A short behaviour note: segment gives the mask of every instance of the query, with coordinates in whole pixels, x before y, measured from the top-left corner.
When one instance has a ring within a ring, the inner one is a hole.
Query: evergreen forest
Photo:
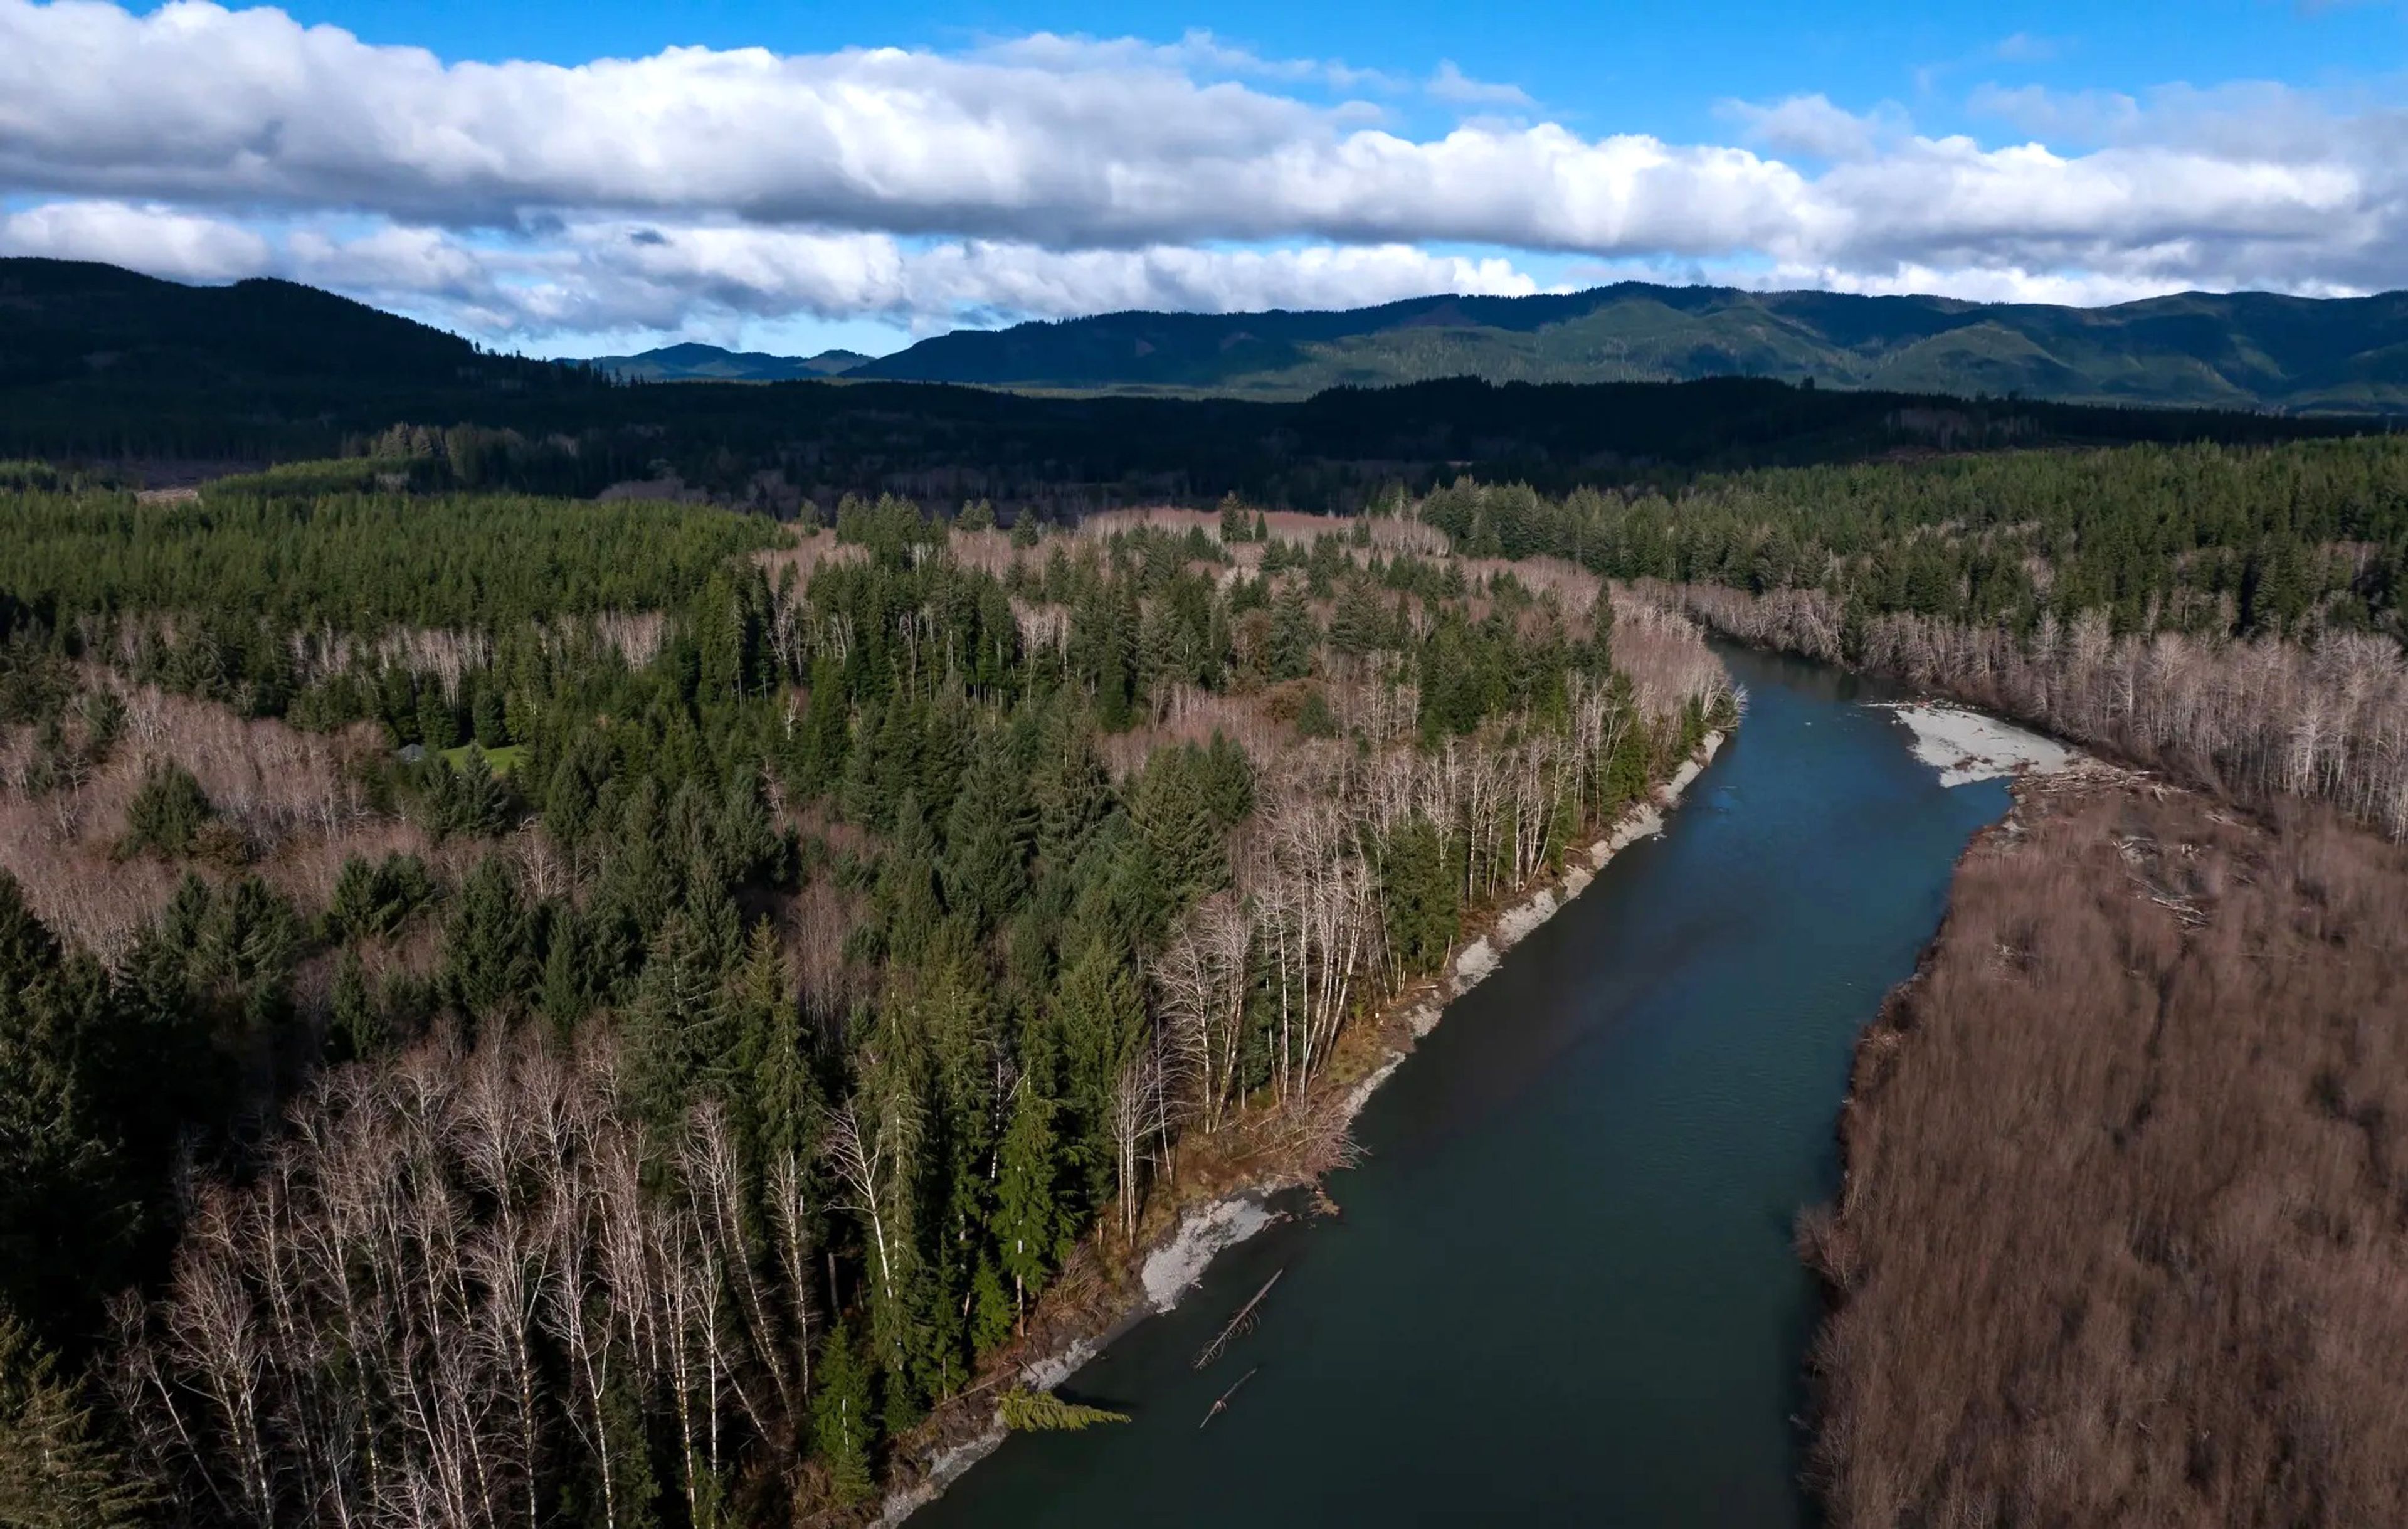
[[[194,495],[137,495],[35,464],[9,469],[0,517],[0,1519],[36,1523],[706,1525],[856,1511],[1055,1327],[1104,1305],[1189,1190],[1235,1174],[1312,1176],[1349,1154],[1338,1098],[1377,1057],[1395,1000],[1445,965],[1485,912],[1568,863],[1737,713],[1698,627],[1564,559],[1487,556],[1410,513],[1327,520],[1248,508],[1095,517],[1075,530],[880,498],[781,521],[708,505],[472,493],[339,460],[220,480]],[[1031,1428],[1100,1421],[1041,1393],[1007,1390],[1003,1415]]]

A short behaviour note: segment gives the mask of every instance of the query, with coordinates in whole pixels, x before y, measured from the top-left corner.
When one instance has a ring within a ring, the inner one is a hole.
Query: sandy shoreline
[[[1409,1056],[1415,1042],[1434,1031],[1447,1005],[1496,971],[1503,953],[1521,942],[1591,884],[1598,873],[1628,845],[1664,831],[1667,815],[1720,750],[1726,735],[1713,730],[1649,801],[1569,864],[1560,877],[1497,914],[1488,931],[1467,942],[1435,988],[1406,1000],[1397,1012],[1408,1032],[1345,1096],[1338,1107],[1350,1122]],[[1296,1181],[1273,1179],[1219,1197],[1187,1212],[1173,1233],[1147,1254],[1139,1272],[1144,1298],[1118,1315],[1101,1334],[1082,1337],[1022,1369],[1020,1382],[1038,1391],[1059,1386],[1143,1318],[1172,1309],[1201,1279],[1215,1257],[1282,1219],[1268,1204],[1270,1196],[1298,1187]],[[979,1434],[933,1456],[922,1479],[889,1493],[875,1523],[893,1526],[933,1500],[1009,1436],[998,1417]]]
[[[2084,757],[2074,750],[2042,735],[1964,706],[1942,702],[1898,702],[1877,707],[1891,713],[1913,732],[1914,757],[1940,772],[1942,786],[1950,786],[2028,772],[2048,774],[2070,769]]]

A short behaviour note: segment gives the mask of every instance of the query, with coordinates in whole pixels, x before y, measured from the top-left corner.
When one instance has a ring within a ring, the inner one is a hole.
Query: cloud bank
[[[1819,96],[1728,108],[1734,144],[1574,132],[1514,87],[1472,80],[1443,61],[1417,83],[1324,61],[1268,61],[1195,33],[1170,45],[1035,36],[951,54],[877,48],[808,56],[693,48],[575,65],[455,63],[262,10],[179,1],[142,17],[94,0],[0,0],[0,188],[28,207],[0,216],[0,252],[95,257],[195,281],[277,271],[502,336],[680,327],[710,317],[877,317],[913,326],[1138,307],[1347,306],[1429,291],[1535,291],[1534,264],[1651,262],[1860,290],[1945,290],[1976,296],[2114,297],[2195,286],[2344,293],[2408,284],[2408,111],[2262,85],[2127,97],[1983,90],[1973,101],[2007,139],[1923,136],[1898,108],[1854,114]],[[1417,136],[1395,126],[1401,96],[1461,113],[1446,130]]]

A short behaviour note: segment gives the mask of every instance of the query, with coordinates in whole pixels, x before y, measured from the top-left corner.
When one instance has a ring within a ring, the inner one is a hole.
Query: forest
[[[1903,678],[2255,805],[2297,796],[2324,801],[2395,837],[2408,836],[2408,446],[2388,437],[2259,447],[2200,444],[1966,454],[1929,461],[1708,475],[1676,492],[1583,490],[1554,499],[1522,485],[1460,482],[1427,497],[1418,513],[1475,555],[1562,556],[1645,590],[1732,638]]]
[[[156,487],[272,465],[350,456],[360,469],[463,490],[592,496],[618,487],[672,498],[691,495],[793,515],[802,503],[892,494],[939,505],[986,498],[1009,519],[1025,511],[1064,524],[1103,510],[1169,504],[1208,509],[1231,491],[1262,507],[1354,513],[1465,475],[1565,495],[1583,485],[1680,487],[1705,471],[1848,463],[1983,449],[2189,442],[2263,443],[2387,431],[2390,419],[2046,402],[2004,384],[1942,379],[1948,392],[1836,387],[1837,371],[1698,377],[1686,382],[1491,382],[1455,373],[1392,386],[1340,377],[1310,397],[1274,400],[1022,394],[936,381],[621,383],[595,368],[491,354],[462,339],[323,292],[273,280],[192,288],[92,263],[0,258],[0,457],[37,458]]]
[[[2014,832],[1984,837],[1960,865],[1941,937],[1860,1046],[1842,1130],[1849,1170],[1839,1203],[1804,1222],[1804,1251],[1835,1297],[1811,1353],[1819,1403],[1811,1474],[1841,1529],[1948,1522],[2076,1523],[2112,1528],[2398,1523],[2408,1511],[2408,1416],[2399,1405],[2399,1363],[2408,1349],[2408,1245],[2397,1219],[2402,1142],[2391,1124],[2408,1103],[2399,996],[2408,988],[2408,941],[2401,918],[2408,850],[2294,802],[2261,820],[2136,776],[2028,789]]]
[[[192,496],[140,496],[33,465],[0,475],[0,1520],[38,1523],[701,1525],[860,1512],[952,1397],[1001,1381],[1054,1305],[1111,1282],[1193,1184],[1243,1164],[1306,1175],[1345,1159],[1340,1092],[1395,997],[1440,966],[1480,919],[1637,804],[1736,703],[1697,626],[1560,559],[1472,555],[1409,515],[1328,519],[1250,509],[1094,517],[1074,530],[881,498],[777,521],[702,505],[473,493],[340,461],[221,480]],[[1008,1388],[1006,1414],[1029,1427],[1083,1420]]]

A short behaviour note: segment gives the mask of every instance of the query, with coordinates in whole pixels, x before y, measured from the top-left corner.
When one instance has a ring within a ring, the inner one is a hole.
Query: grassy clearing
[[[482,751],[489,767],[496,776],[509,776],[524,752],[523,745],[512,744]],[[448,765],[456,770],[465,768],[469,753],[478,747],[474,743],[441,751],[438,756]]]

